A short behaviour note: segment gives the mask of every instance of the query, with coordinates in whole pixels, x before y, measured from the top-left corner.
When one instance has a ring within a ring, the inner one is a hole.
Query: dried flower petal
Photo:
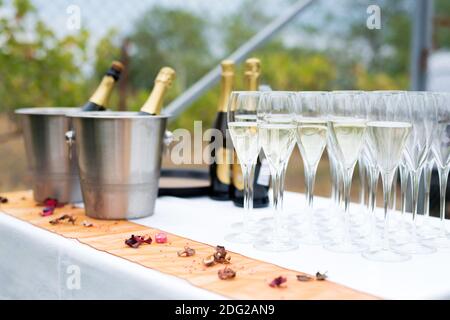
[[[4,204],[7,203],[8,203],[8,199],[5,197],[0,196],[0,203]]]
[[[133,248],[138,248],[141,244],[145,243],[150,244],[152,243],[152,239],[150,236],[146,235],[142,236],[136,235],[131,235],[131,236],[129,239],[125,240],[125,244]]]
[[[215,264],[215,260],[214,255],[211,255],[203,259],[203,263],[204,265],[209,267],[210,266],[211,266]]]
[[[232,268],[226,267],[225,268],[218,271],[218,277],[222,280],[226,280],[234,278],[236,276],[236,272],[231,269]]]
[[[314,279],[310,276],[306,275],[297,275],[297,280],[300,281],[305,282],[313,280]]]
[[[316,280],[322,281],[327,279],[328,278],[327,273],[328,272],[323,273],[323,274],[319,272],[317,272],[316,275]]]
[[[44,201],[44,205],[47,207],[51,207],[58,208],[63,206],[57,199],[51,198],[46,198]]]
[[[159,233],[155,235],[155,239],[156,243],[166,243],[167,241],[167,235],[168,234],[160,232],[162,233]]]
[[[230,263],[231,257],[232,256],[229,256],[224,246],[216,246],[216,251],[213,256],[214,256],[214,258],[215,262],[219,263],[226,264]]]
[[[86,227],[92,227],[94,226],[93,223],[86,220],[85,219],[82,223],[83,226]]]
[[[53,215],[55,208],[53,207],[45,207],[40,214],[40,215],[44,217],[48,216]]]
[[[71,215],[65,214],[59,217],[54,219],[49,221],[49,223],[55,225],[60,223],[66,221],[73,224],[74,226],[76,219],[76,218]]]
[[[281,287],[286,281],[287,283],[287,278],[282,276],[280,276],[275,278],[269,283],[270,288],[271,287]]]
[[[177,253],[179,257],[187,257],[195,255],[195,250],[187,246],[186,247],[185,245],[184,250],[178,251]]]

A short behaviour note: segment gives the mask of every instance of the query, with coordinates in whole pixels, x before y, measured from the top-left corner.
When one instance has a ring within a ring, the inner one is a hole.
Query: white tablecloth
[[[223,297],[191,285],[186,281],[151,270],[125,260],[91,248],[76,241],[66,239],[6,215],[0,214],[0,298],[59,299],[90,299],[94,298],[133,299],[214,299]],[[258,259],[289,268],[313,274],[318,271],[328,271],[329,279],[352,288],[387,299],[450,299],[450,251],[439,251],[431,255],[415,256],[409,261],[401,263],[385,263],[369,261],[356,254],[340,254],[327,251],[318,246],[301,246],[296,252],[278,253],[268,253],[255,250],[252,246],[228,243],[224,241],[224,235],[230,232],[230,224],[240,220],[240,209],[235,207],[231,202],[216,202],[207,198],[185,199],[162,197],[157,200],[155,216],[133,221],[137,223],[157,228],[212,245],[224,245],[230,250]],[[301,195],[288,192],[285,196],[285,209],[292,210],[300,209],[304,201]],[[74,270],[71,266],[78,268],[80,276],[80,288],[72,288],[66,283],[73,280]],[[270,209],[257,209],[255,215],[270,215]],[[316,198],[317,207],[328,205],[325,199]]]

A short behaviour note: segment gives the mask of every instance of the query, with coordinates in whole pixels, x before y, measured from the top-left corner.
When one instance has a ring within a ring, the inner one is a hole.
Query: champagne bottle
[[[100,84],[94,93],[86,104],[82,107],[82,111],[105,111],[112,91],[115,84],[119,79],[122,71],[124,67],[122,63],[117,61],[114,61],[109,69],[104,76]]]
[[[163,102],[164,96],[167,90],[171,85],[175,77],[175,72],[172,68],[168,67],[162,67],[155,79],[153,89],[149,97],[144,104],[140,110],[140,114],[156,115],[160,114],[161,109]]]
[[[254,192],[253,207],[259,208],[268,206],[269,202],[268,192],[269,188],[269,184],[267,162],[262,151],[258,158],[254,173]],[[234,204],[239,207],[243,207],[243,189],[244,187],[241,167],[235,152],[234,153],[234,161],[232,167],[232,186],[231,191]],[[251,91],[257,91],[259,88],[259,81],[261,73],[261,64],[259,59],[255,58],[248,58],[245,63],[245,89]]]
[[[210,194],[210,198],[217,200],[230,200],[231,176],[231,160],[232,150],[226,145],[227,135],[227,109],[229,97],[232,89],[234,78],[234,62],[230,60],[224,60],[221,64],[222,69],[221,82],[221,88],[217,113],[213,127],[221,131],[223,139],[222,146],[220,149],[216,150],[213,149],[211,153],[213,160],[210,166],[210,183],[211,187]],[[213,143],[215,138],[212,136],[210,143]]]

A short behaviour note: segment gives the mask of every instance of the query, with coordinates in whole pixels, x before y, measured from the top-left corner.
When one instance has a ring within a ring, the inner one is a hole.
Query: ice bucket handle
[[[70,130],[65,133],[66,144],[67,142],[68,146],[69,158],[71,161],[72,157],[72,147],[75,141],[75,132],[72,130]]]

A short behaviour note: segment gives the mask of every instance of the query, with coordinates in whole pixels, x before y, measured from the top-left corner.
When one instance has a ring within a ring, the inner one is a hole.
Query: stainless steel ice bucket
[[[39,202],[43,202],[47,197],[56,198],[59,202],[66,203],[81,202],[82,200],[76,160],[76,150],[68,145],[65,140],[65,133],[71,129],[71,119],[67,118],[66,113],[74,111],[74,108],[26,108],[16,110],[16,114],[20,115],[22,123],[27,159],[32,179],[33,187],[34,199]]]
[[[140,115],[135,112],[119,112],[105,111],[103,112],[80,112],[69,115],[73,121],[75,142],[77,149],[77,155],[83,198],[87,215],[94,218],[103,219],[129,219],[145,217],[153,214],[158,187],[161,165],[163,141],[167,120],[167,116],[150,116]]]

